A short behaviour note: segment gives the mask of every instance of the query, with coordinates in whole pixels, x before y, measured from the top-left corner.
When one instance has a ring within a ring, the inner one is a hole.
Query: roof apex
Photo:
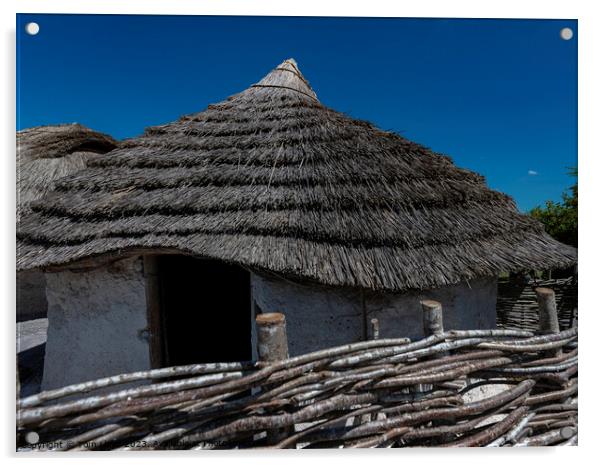
[[[293,58],[289,58],[275,68],[256,84],[253,85],[252,88],[282,88],[292,90],[305,95],[315,100],[318,100],[317,96],[311,87],[309,83],[302,74],[296,62]]]

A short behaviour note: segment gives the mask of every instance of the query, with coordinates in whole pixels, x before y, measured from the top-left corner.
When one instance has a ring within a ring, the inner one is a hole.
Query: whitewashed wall
[[[379,319],[381,338],[398,337],[423,338],[421,304],[422,299],[432,299],[442,302],[444,310],[444,325],[446,329],[484,329],[495,328],[497,281],[496,277],[484,278],[454,286],[419,293],[399,294],[366,292],[363,299],[360,291],[303,285],[274,278],[266,278],[253,273],[251,278],[253,299],[263,312],[283,312],[286,317],[290,356],[297,355],[333,346],[361,341],[364,333],[364,304],[368,322],[373,316]]]
[[[142,259],[137,258],[120,261],[109,266],[86,272],[66,271],[46,274],[49,325],[42,389],[49,389],[110,375],[150,368],[149,346],[144,334],[147,323],[147,305]],[[379,318],[381,338],[398,337],[422,338],[422,314],[419,301],[428,298],[442,302],[444,309],[444,324],[446,329],[472,329],[495,328],[497,281],[494,277],[475,280],[455,286],[419,293],[399,294],[364,292],[357,290],[303,285],[276,278],[267,278],[251,273],[252,298],[262,312],[281,312],[286,314],[290,356],[362,340],[365,329],[365,319]],[[255,350],[256,338],[254,330],[251,336]]]
[[[277,279],[267,279],[252,273],[251,279],[252,287],[252,296],[262,312],[280,312],[285,314],[289,347],[289,354],[293,356],[323,348],[362,340],[363,324],[361,301],[361,295],[358,291],[300,285]]]
[[[119,373],[150,369],[149,347],[143,332],[147,325],[145,283],[141,258],[119,261],[107,267],[85,272],[64,271],[46,274],[49,324],[42,389],[49,389]]]
[[[432,299],[442,303],[443,311],[444,328],[449,330],[482,329],[492,329],[496,327],[496,309],[497,281],[495,277],[474,280],[457,285],[417,293],[399,294],[370,293],[366,295],[366,306],[368,319],[376,317],[379,321],[381,338],[408,337],[414,340],[424,338],[420,301],[424,299]]]

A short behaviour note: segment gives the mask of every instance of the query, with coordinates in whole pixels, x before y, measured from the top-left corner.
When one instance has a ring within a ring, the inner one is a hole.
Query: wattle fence
[[[559,332],[553,291],[538,289],[540,330],[500,330],[443,331],[441,305],[431,301],[423,302],[426,339],[412,342],[406,339],[375,339],[287,358],[285,323],[282,314],[259,316],[258,329],[260,362],[202,364],[167,368],[115,376],[40,393],[17,401],[17,443],[20,450],[124,450],[159,449],[428,447],[577,445],[578,346],[576,326]],[[123,384],[136,387],[117,389]]]
[[[561,330],[568,329],[576,324],[578,317],[578,287],[577,276],[565,278],[544,280],[532,280],[524,281],[516,279],[500,280],[498,284],[497,313],[497,327],[507,329],[537,330],[539,326],[538,306],[535,288],[542,287],[552,289],[555,294],[559,325]]]

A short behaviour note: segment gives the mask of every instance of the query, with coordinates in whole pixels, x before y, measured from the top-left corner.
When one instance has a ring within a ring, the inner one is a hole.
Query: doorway
[[[157,257],[158,286],[159,290],[159,321],[161,328],[161,365],[166,366],[213,362],[223,362],[246,361],[252,358],[250,274],[241,267],[214,260],[207,260],[181,255],[166,255]]]

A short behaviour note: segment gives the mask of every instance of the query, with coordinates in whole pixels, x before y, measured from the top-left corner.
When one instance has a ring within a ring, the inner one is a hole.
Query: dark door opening
[[[250,273],[240,267],[213,260],[206,260],[180,255],[167,255],[157,257],[160,298],[160,316],[162,339],[162,365],[166,366],[213,362],[245,361],[252,359],[251,331]]]

